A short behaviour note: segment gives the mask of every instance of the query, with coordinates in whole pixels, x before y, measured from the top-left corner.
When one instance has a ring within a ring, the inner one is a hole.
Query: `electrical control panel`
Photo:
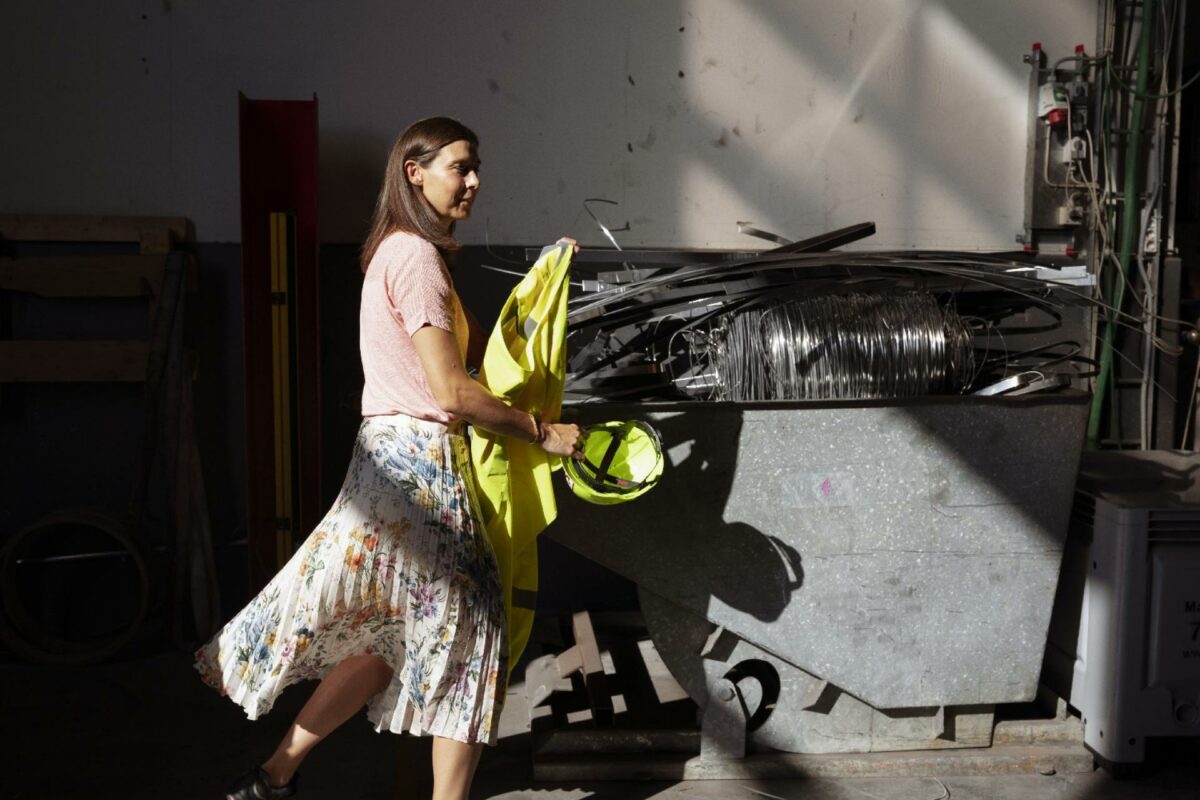
[[[1089,61],[1080,45],[1074,54],[1047,66],[1047,55],[1036,43],[1024,58],[1030,68],[1027,154],[1023,227],[1016,237],[1027,251],[1073,258],[1087,250],[1088,223],[1097,194],[1095,185],[1097,171],[1092,137],[1094,88],[1089,78]]]

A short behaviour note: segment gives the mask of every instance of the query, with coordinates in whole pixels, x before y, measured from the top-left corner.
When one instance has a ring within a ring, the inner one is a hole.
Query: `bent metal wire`
[[[714,378],[703,391],[712,399],[740,401],[828,399],[870,399],[958,393],[968,385],[976,369],[972,330],[956,312],[942,307],[931,293],[914,292],[888,295],[866,293],[796,298],[741,310],[716,319],[707,334],[691,339],[692,359]]]
[[[1094,292],[1094,279],[1081,264],[1040,263],[1035,254],[916,250],[904,251],[843,251],[835,249],[873,234],[874,223],[862,223],[762,252],[604,251],[580,251],[575,265],[599,267],[569,301],[568,334],[571,343],[566,390],[581,402],[609,399],[709,399],[762,398],[865,399],[965,392],[1003,380],[1015,368],[1060,372],[1080,387],[1091,363],[1077,344],[1088,335],[1090,314],[1105,310],[1121,327],[1142,330],[1137,315],[1108,308]],[[808,309],[779,302],[801,296],[813,302]],[[1159,335],[1153,344],[1168,353],[1179,347]],[[1009,350],[1008,334],[1024,355],[1019,365]],[[633,260],[638,267],[604,271],[602,267]],[[907,292],[927,295],[926,300],[901,299]],[[947,308],[938,307],[939,299],[951,298]]]

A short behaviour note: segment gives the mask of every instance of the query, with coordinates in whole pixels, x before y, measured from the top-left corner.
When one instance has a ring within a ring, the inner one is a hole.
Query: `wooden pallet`
[[[141,217],[0,215],[0,243],[70,243],[85,251],[87,244],[127,243],[138,247],[138,255],[107,255],[87,254],[59,256],[0,257],[0,290],[29,293],[50,299],[147,297],[151,320],[161,288],[166,258],[172,247],[193,237],[189,220],[175,217]],[[145,382],[150,344],[144,340],[52,340],[0,340],[0,383],[93,382]],[[196,270],[193,258],[188,255],[188,290],[195,289]]]

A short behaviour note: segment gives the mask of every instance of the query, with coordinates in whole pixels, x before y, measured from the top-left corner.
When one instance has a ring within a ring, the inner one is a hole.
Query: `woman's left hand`
[[[552,423],[543,423],[543,437],[540,443],[542,447],[546,452],[564,457],[583,458],[582,454],[578,448],[581,436],[581,429],[576,424]]]

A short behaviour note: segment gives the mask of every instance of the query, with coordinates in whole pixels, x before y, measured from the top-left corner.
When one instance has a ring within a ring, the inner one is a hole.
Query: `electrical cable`
[[[493,250],[490,244],[490,217],[485,217],[484,222],[485,251],[490,256],[500,261],[516,265],[528,266],[527,262],[522,260],[506,258]]]
[[[1198,354],[1197,361],[1196,372],[1192,382],[1191,393],[1182,433],[1180,440],[1179,449],[1184,450],[1189,449],[1189,435],[1192,421],[1195,415],[1200,387],[1200,354]]]
[[[1125,181],[1121,228],[1118,243],[1122,255],[1119,273],[1128,274],[1128,261],[1132,255],[1131,241],[1134,231],[1134,208],[1139,174],[1138,161],[1141,142],[1141,125],[1145,106],[1142,98],[1135,96],[1126,146],[1126,157],[1123,164]],[[1111,378],[1115,331],[1114,316],[1109,313],[1101,344],[1100,369],[1096,379],[1096,390],[1087,426],[1087,441],[1092,448],[1098,446],[1104,399],[1109,382],[1116,384]],[[1142,10],[1143,15],[1139,33],[1137,72],[1138,91],[1144,91],[1148,78],[1150,50],[1153,30],[1146,17],[1153,17],[1155,0],[1143,0]],[[1119,316],[1121,312],[1124,291],[1123,283],[1117,282],[1111,305]],[[1109,419],[1119,422],[1119,416],[1112,414]]]
[[[1140,92],[1134,88],[1129,86],[1119,78],[1114,73],[1110,73],[1110,78],[1132,96],[1141,99],[1167,99],[1176,96],[1193,85],[1200,77],[1200,72],[1198,72],[1177,88],[1168,92],[1159,94]]]

